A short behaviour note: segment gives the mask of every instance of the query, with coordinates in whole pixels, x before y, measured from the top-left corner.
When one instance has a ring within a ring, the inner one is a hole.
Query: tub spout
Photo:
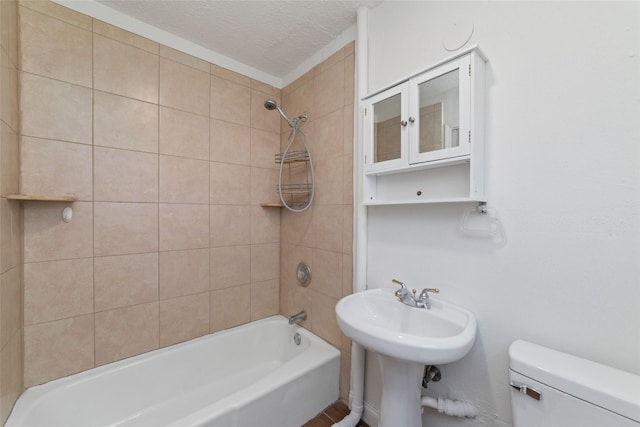
[[[306,320],[307,316],[306,311],[302,311],[298,313],[290,316],[289,319],[289,324],[292,325],[299,322]]]

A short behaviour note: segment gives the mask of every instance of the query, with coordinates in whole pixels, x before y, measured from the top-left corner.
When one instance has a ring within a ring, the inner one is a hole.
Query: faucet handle
[[[392,282],[401,286],[401,288],[407,289],[406,288],[406,287],[404,283],[396,279],[392,279]]]
[[[434,293],[438,293],[440,292],[439,289],[435,288],[426,288],[422,290],[420,296],[421,299],[425,299],[428,298],[428,294],[429,292]]]
[[[401,288],[396,291],[394,295],[400,300],[402,300],[408,292],[406,287],[404,283],[396,279],[392,279],[392,282],[398,284]]]

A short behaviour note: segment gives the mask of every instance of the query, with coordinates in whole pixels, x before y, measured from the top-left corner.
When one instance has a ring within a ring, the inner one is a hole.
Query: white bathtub
[[[289,325],[283,316],[269,318],[100,367],[28,389],[18,400],[7,423],[6,427],[104,427],[108,426],[169,427],[299,427],[338,399],[339,351],[303,328]],[[300,346],[293,343],[296,331],[302,338]]]

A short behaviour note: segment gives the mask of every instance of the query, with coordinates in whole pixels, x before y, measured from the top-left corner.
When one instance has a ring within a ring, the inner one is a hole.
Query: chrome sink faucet
[[[399,301],[406,305],[413,307],[425,309],[430,309],[431,307],[430,301],[428,293],[439,293],[439,289],[433,288],[424,288],[416,299],[416,289],[413,289],[411,293],[409,291],[404,283],[396,279],[392,279],[392,282],[401,286],[401,288],[396,291],[395,294]]]

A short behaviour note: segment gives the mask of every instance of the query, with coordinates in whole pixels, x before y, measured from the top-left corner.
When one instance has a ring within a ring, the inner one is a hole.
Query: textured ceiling
[[[208,49],[274,76],[282,78],[334,39],[355,22],[357,8],[361,6],[373,7],[383,1],[280,0],[96,0],[103,5]]]

